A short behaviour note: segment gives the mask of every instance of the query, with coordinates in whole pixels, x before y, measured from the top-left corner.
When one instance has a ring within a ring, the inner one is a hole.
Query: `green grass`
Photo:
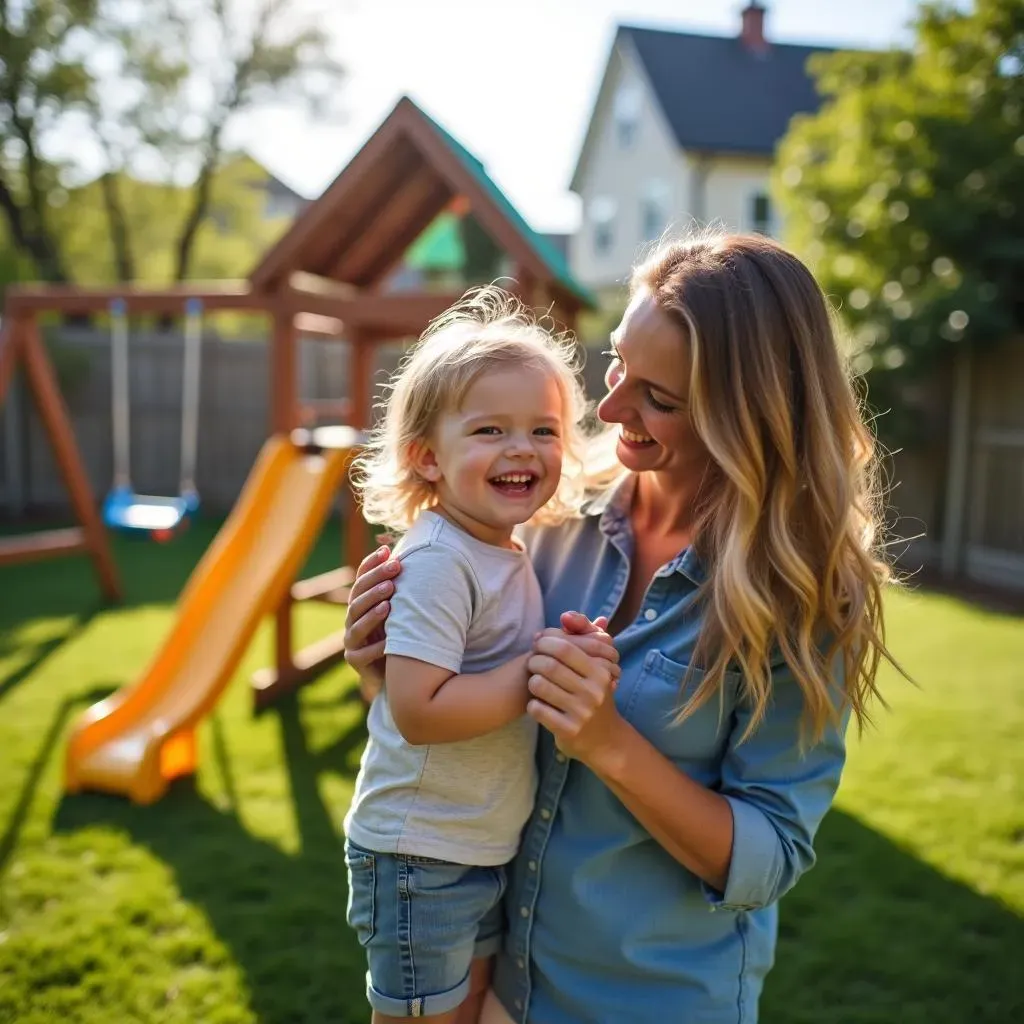
[[[118,608],[100,608],[87,563],[75,560],[0,570],[0,1022],[268,1022],[365,1021],[362,957],[344,922],[345,887],[340,830],[365,732],[349,673],[337,670],[276,710],[253,719],[245,679],[271,656],[270,631],[264,628],[221,707],[201,732],[202,771],[152,808],[94,795],[63,797],[60,784],[64,737],[76,714],[142,669],[171,619],[174,598],[214,528],[204,523],[172,546],[118,542],[129,600]],[[778,963],[765,994],[762,1020],[771,1024],[1007,1024],[1024,1016],[1024,621],[938,596],[898,595],[890,600],[892,646],[922,686],[918,691],[887,673],[884,683],[894,708],[863,741],[855,741],[837,807],[826,820],[818,841],[819,864],[783,903]],[[338,609],[304,607],[297,617],[300,640],[312,639],[342,625]],[[334,532],[314,552],[315,569],[333,565],[340,545]]]

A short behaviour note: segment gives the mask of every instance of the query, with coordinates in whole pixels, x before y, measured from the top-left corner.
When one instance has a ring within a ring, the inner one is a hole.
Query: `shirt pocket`
[[[734,713],[741,682],[740,673],[727,672],[719,690],[714,692],[682,721],[677,721],[680,712],[697,692],[706,677],[704,671],[673,660],[655,650],[646,655],[638,682],[623,713],[625,718],[663,754],[676,763],[718,761],[734,724]]]

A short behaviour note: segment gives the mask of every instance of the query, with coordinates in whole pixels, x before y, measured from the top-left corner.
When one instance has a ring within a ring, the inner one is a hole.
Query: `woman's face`
[[[690,486],[703,475],[709,460],[709,454],[693,430],[687,402],[689,387],[689,347],[685,333],[666,315],[648,292],[640,291],[632,299],[619,326],[611,335],[612,359],[604,379],[609,392],[597,408],[598,418],[607,423],[621,425],[617,446],[617,457],[626,468],[635,472],[662,472],[683,486]]]

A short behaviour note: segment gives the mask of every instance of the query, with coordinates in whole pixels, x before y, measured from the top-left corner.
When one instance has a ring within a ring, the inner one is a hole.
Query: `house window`
[[[638,132],[642,103],[642,95],[639,86],[635,83],[623,83],[616,92],[613,104],[613,114],[616,136],[619,146],[623,149],[631,148],[635,141]]]
[[[751,202],[751,227],[756,232],[766,235],[772,235],[772,213],[770,197],[767,193],[760,192],[753,195]]]
[[[670,189],[664,181],[654,180],[647,183],[643,191],[641,202],[641,240],[645,242],[655,240],[663,233],[669,221],[671,200]]]
[[[617,207],[615,200],[609,197],[598,197],[591,202],[589,212],[589,218],[593,226],[594,248],[597,255],[604,255],[610,251],[614,242],[614,224]]]

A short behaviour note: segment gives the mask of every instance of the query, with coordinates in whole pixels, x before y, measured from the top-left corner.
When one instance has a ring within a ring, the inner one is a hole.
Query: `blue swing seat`
[[[135,494],[130,487],[115,487],[108,495],[102,509],[103,520],[109,528],[125,532],[150,534],[175,531],[199,509],[199,495],[193,490],[176,497],[166,497]]]

